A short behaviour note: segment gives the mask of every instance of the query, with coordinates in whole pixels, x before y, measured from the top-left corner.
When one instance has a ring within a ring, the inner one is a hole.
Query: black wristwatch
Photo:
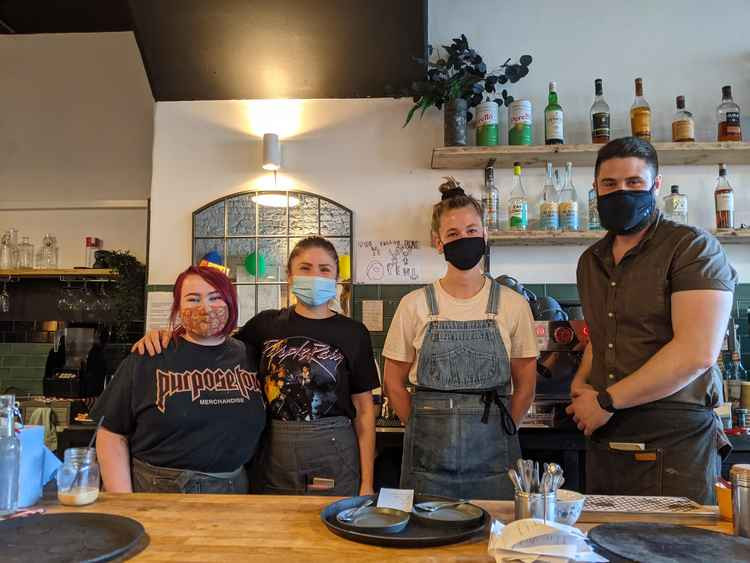
[[[613,405],[613,399],[608,391],[604,390],[599,392],[597,396],[597,400],[600,407],[604,410],[608,412],[613,413],[617,410]]]

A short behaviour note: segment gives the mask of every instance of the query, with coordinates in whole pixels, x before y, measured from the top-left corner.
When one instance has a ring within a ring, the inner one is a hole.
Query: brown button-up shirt
[[[706,289],[734,292],[737,276],[717,239],[703,230],[694,227],[681,225],[665,219],[659,213],[644,238],[615,265],[612,253],[613,235],[609,234],[586,250],[578,262],[577,279],[584,315],[589,325],[593,356],[593,362],[589,382],[597,389],[605,389],[636,371],[673,338],[670,294],[681,291]],[[663,400],[710,406],[716,405],[722,398],[721,372],[716,364],[681,390]]]

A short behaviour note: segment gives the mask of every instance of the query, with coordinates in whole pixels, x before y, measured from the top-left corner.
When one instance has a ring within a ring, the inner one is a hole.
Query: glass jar
[[[80,506],[94,503],[98,497],[100,482],[100,470],[96,458],[96,450],[92,448],[68,448],[64,454],[64,463],[58,470],[57,476],[58,498],[61,504],[72,506]]]
[[[12,514],[18,509],[20,456],[20,442],[15,432],[15,418],[17,411],[14,395],[0,395],[0,516]]]
[[[38,269],[56,269],[58,265],[58,250],[55,236],[48,233],[43,237],[43,241],[36,254],[36,262],[35,267]]]
[[[32,269],[34,266],[34,247],[30,242],[28,236],[24,236],[21,244],[18,245],[18,269]]]

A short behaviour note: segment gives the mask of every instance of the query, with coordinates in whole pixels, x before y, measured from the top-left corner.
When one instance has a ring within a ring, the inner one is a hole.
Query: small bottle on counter
[[[521,178],[521,167],[520,162],[514,162],[514,179],[509,201],[509,228],[512,230],[527,230],[528,226],[528,202]]]
[[[555,231],[559,229],[558,198],[558,193],[553,174],[552,163],[548,161],[546,164],[547,169],[543,189],[542,199],[540,203],[539,214],[539,226],[540,230]]]
[[[722,86],[722,102],[717,108],[718,132],[717,141],[742,141],[742,137],[740,117],[740,107],[732,100],[732,89],[731,85]]]
[[[683,224],[688,224],[688,199],[687,195],[679,193],[679,186],[675,185],[671,185],[670,195],[664,197],[664,215],[666,219]]]
[[[676,112],[673,118],[672,127],[672,142],[695,142],[694,121],[693,114],[685,109],[685,96],[677,96],[676,101]]]
[[[715,196],[716,228],[723,230],[734,229],[734,191],[728,179],[726,164],[719,164],[719,174],[714,194]]]
[[[579,219],[577,195],[572,178],[572,162],[566,162],[565,183],[560,193],[559,212],[560,228],[564,231],[579,231]]]

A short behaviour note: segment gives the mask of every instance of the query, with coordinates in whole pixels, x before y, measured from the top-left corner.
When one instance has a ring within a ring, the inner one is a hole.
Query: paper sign
[[[413,505],[414,490],[400,489],[381,488],[378,498],[377,507],[380,508],[388,508],[400,510],[409,513],[412,511]]]
[[[357,242],[356,282],[362,284],[414,284],[429,283],[440,277],[445,271],[445,262],[435,249],[430,247],[429,243],[413,240],[362,240]]]
[[[362,322],[370,332],[383,332],[383,300],[362,300]]]
[[[173,302],[173,297],[171,292],[149,292],[147,300],[146,325],[146,331],[157,329],[167,329],[169,326],[169,319]]]

